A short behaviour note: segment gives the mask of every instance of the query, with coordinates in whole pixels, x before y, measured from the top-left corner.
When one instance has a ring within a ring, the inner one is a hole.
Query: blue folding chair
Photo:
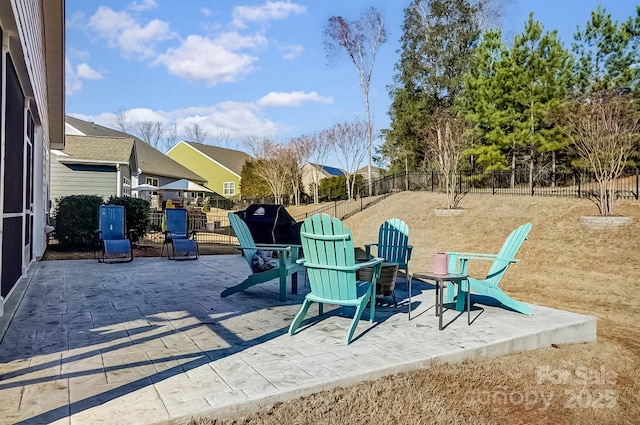
[[[161,252],[162,257],[167,246],[167,254],[169,259],[174,260],[197,260],[199,257],[199,250],[196,238],[196,230],[188,232],[188,221],[187,210],[183,208],[169,208],[165,210],[165,229],[164,233],[165,237]]]
[[[94,252],[94,257],[100,262],[109,263],[129,262],[133,260],[132,239],[132,234],[134,230],[130,230],[129,238],[126,237],[125,216],[125,210],[124,206],[116,205],[101,205],[99,209],[99,228],[96,233],[96,237],[98,242],[98,251]]]

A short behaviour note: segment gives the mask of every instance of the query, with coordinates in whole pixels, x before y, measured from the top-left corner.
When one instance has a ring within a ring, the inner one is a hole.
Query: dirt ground
[[[387,218],[400,217],[408,223],[414,251],[410,266],[413,271],[430,270],[433,253],[447,250],[496,253],[512,229],[527,221],[533,222],[532,231],[517,255],[522,261],[511,266],[501,284],[502,289],[515,299],[597,317],[597,343],[564,345],[492,359],[453,364],[439,364],[427,369],[394,375],[277,404],[266,410],[226,419],[193,418],[189,424],[469,424],[640,424],[640,214],[640,201],[622,201],[615,203],[616,214],[633,217],[632,223],[621,228],[591,229],[580,223],[580,216],[597,214],[596,205],[587,200],[554,198],[466,196],[459,205],[466,211],[458,216],[436,216],[434,210],[445,205],[445,195],[422,192],[401,192],[344,221],[352,230],[357,245],[375,241],[379,225]],[[484,268],[470,268],[470,275],[482,275]],[[153,251],[148,248],[142,248],[140,256]]]

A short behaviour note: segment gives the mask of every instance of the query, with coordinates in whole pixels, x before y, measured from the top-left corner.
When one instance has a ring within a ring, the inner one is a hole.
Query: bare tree
[[[155,148],[158,149],[164,133],[164,126],[160,121],[142,120],[140,121],[134,121],[132,124],[133,129],[137,137],[149,144]]]
[[[123,109],[119,109],[114,115],[114,124],[119,131],[126,133],[130,130],[131,125],[128,119],[127,112]]]
[[[333,150],[333,140],[327,137],[329,132],[324,131],[322,132],[313,134],[310,138],[311,148],[309,158],[310,165],[314,167],[324,165],[330,152]],[[310,173],[311,181],[312,179],[314,202],[316,205],[319,201],[319,193],[320,175],[319,171],[314,169],[314,171]]]
[[[447,208],[451,209],[456,208],[463,195],[458,188],[458,183],[460,159],[462,153],[469,145],[469,139],[466,125],[462,117],[456,115],[451,111],[447,109],[440,109],[435,112],[430,121],[430,127],[422,131],[423,140],[426,150],[431,156],[431,158],[439,168],[444,180],[445,191],[447,195]]]
[[[325,29],[325,48],[329,61],[334,63],[345,53],[356,67],[365,99],[367,135],[367,141],[369,194],[371,194],[372,187],[371,172],[373,133],[369,102],[369,91],[372,73],[376,55],[381,45],[387,41],[387,33],[382,16],[376,8],[372,7],[363,13],[358,21],[350,22],[341,16],[334,16],[330,18]]]
[[[608,92],[592,93],[591,97],[585,101],[577,104],[575,111],[569,118],[568,128],[575,152],[589,167],[594,172],[599,188],[595,198],[600,214],[604,216],[613,215],[615,195],[615,182],[621,175],[627,162],[637,149],[640,138],[640,120],[638,112],[630,96],[621,94],[617,92]]]
[[[190,126],[185,128],[185,132],[189,141],[200,143],[205,143],[208,137],[208,132],[198,124],[195,123]]]
[[[248,149],[261,165],[255,169],[256,174],[266,182],[275,199],[275,203],[282,204],[289,177],[290,165],[289,163],[290,159],[288,149],[267,138],[249,137],[245,143]]]
[[[167,126],[164,132],[164,149],[167,151],[177,144],[178,140],[177,124],[175,122],[168,126]]]
[[[336,151],[338,157],[338,161],[346,174],[347,193],[348,199],[354,199],[354,193],[356,176],[356,172],[361,165],[367,153],[368,141],[368,126],[366,122],[362,121],[349,122],[339,123],[325,131],[325,137],[330,140]]]
[[[290,167],[291,165],[290,175],[291,183],[293,191],[295,204],[298,205],[300,204],[301,169],[308,160],[313,145],[313,141],[312,137],[303,135],[299,137],[291,139],[288,144],[290,159]]]

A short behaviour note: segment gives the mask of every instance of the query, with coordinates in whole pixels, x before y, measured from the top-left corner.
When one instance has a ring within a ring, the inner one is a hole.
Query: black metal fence
[[[457,180],[459,193],[466,194],[533,196],[549,196],[587,198],[594,197],[598,192],[598,183],[593,174],[579,171],[549,174],[534,178],[532,185],[529,181],[529,173],[525,171],[512,173],[507,171],[478,174],[460,174]],[[371,206],[393,193],[403,191],[421,191],[444,192],[444,184],[441,173],[434,171],[428,172],[413,172],[388,175],[372,181],[372,196],[366,196],[368,188],[355,200],[344,200],[327,203],[318,208],[303,214],[294,215],[294,219],[299,222],[316,213],[325,213],[343,219]],[[226,215],[215,215],[211,213],[193,212],[188,215],[189,230],[196,230],[198,241],[204,243],[237,244],[237,240],[234,235]],[[615,183],[615,198],[639,199],[640,190],[640,173],[638,168],[627,169]],[[153,212],[150,217],[153,231],[143,237],[146,242],[161,242],[164,238],[162,231],[162,212]],[[273,199],[266,198],[257,200],[244,200],[236,204],[236,209],[244,209],[252,203],[273,203]]]
[[[594,197],[598,190],[598,183],[593,174],[579,171],[556,173],[535,177],[531,185],[528,171],[516,172],[504,171],[506,172],[491,172],[480,174],[473,174],[461,173],[457,178],[458,192],[464,194],[516,195],[527,196],[552,196],[586,198]],[[444,184],[441,173],[434,171],[429,172],[414,172],[388,175],[372,181],[372,195],[378,195],[407,190],[418,191],[430,191],[435,192],[444,191]],[[640,173],[638,168],[626,169],[621,177],[615,180],[615,194],[616,198],[638,199],[640,192]]]

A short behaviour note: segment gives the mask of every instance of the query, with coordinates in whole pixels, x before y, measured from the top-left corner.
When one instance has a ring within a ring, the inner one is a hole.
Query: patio
[[[467,325],[466,316],[452,310],[445,311],[443,332],[438,330],[438,319],[434,314],[434,286],[413,281],[413,320],[407,321],[406,288],[401,278],[397,289],[398,307],[388,304],[376,308],[376,324],[362,319],[351,346],[343,343],[347,331],[351,311],[340,308],[331,309],[332,315],[291,337],[286,333],[307,289],[300,278],[298,295],[290,295],[286,303],[277,302],[277,282],[255,286],[246,292],[220,299],[221,291],[244,278],[249,272],[241,255],[205,256],[194,262],[176,262],[161,258],[137,258],[130,264],[103,265],[91,260],[40,262],[18,288],[25,293],[16,294],[0,322],[0,399],[0,423],[54,423],[58,424],[179,422],[198,415],[221,416],[254,409],[337,386],[342,386],[398,372],[452,362],[498,356],[546,346],[595,340],[596,324],[595,318],[533,305],[533,318],[499,308],[475,305],[471,326]],[[313,306],[309,314],[313,318],[318,310]]]

